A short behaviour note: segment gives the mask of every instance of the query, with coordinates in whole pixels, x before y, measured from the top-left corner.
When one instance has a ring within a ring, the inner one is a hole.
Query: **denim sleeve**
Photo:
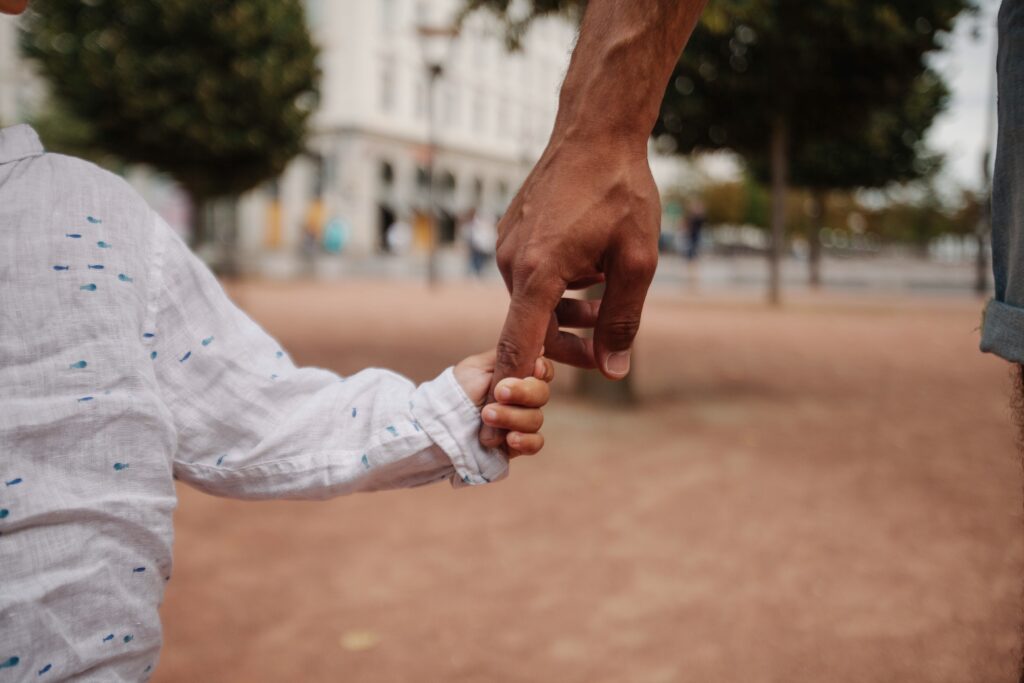
[[[999,130],[992,199],[992,243],[995,292],[986,309],[982,327],[981,350],[996,354],[1009,361],[1024,363],[1024,0],[1003,0],[998,19],[999,45],[997,65]]]

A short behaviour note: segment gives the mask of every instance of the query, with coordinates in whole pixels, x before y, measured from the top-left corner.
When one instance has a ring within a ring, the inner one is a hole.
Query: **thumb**
[[[594,332],[594,354],[598,366],[606,377],[615,380],[624,378],[630,370],[631,348],[639,328],[643,306],[656,266],[657,256],[615,255],[611,260],[606,271],[606,283]]]

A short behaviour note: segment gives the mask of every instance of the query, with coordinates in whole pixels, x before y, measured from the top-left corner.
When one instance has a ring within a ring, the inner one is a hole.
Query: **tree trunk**
[[[975,293],[980,297],[984,297],[988,292],[988,276],[989,272],[988,251],[989,247],[988,243],[991,233],[992,206],[991,201],[991,183],[989,171],[988,154],[986,153],[983,163],[983,174],[985,178],[986,193],[982,205],[982,214],[975,229],[975,237],[977,248],[975,263]]]
[[[788,160],[788,126],[784,116],[777,114],[772,123],[770,152],[771,156],[771,238],[768,252],[769,266],[768,301],[770,305],[776,306],[781,303],[781,261],[785,239],[786,215],[786,203]]]
[[[809,254],[809,286],[814,289],[819,289],[821,285],[821,272],[822,248],[820,236],[825,224],[827,209],[827,190],[817,189],[812,191],[813,217],[808,236]]]
[[[635,372],[636,354],[634,349],[631,359],[631,371],[625,378],[615,381],[607,380],[599,370],[582,370],[578,371],[576,386],[576,394],[592,402],[609,405],[627,405],[635,402],[633,376]],[[600,284],[586,290],[586,298],[592,300],[601,298],[605,290],[604,284]]]
[[[984,297],[988,291],[988,276],[989,268],[987,255],[988,245],[985,233],[984,228],[980,228],[976,234],[977,253],[975,263],[976,272],[975,275],[975,291],[979,296]]]

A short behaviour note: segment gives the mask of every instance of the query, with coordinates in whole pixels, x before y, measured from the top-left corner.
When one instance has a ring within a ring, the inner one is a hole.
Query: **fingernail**
[[[486,420],[495,420],[497,417],[497,411],[492,408],[485,408],[483,412],[483,418]]]
[[[518,447],[521,442],[521,438],[517,433],[512,433],[507,437],[509,445],[513,447]]]
[[[512,393],[511,389],[507,386],[499,386],[496,390],[496,398],[503,401],[511,399]]]
[[[610,374],[620,376],[624,376],[629,372],[630,366],[630,350],[611,353],[607,358],[605,364],[606,371]]]

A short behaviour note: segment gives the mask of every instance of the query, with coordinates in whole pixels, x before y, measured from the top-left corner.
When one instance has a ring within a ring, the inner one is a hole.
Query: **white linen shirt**
[[[455,381],[451,369],[420,387],[387,370],[369,369],[343,379],[326,370],[295,367],[277,343],[228,300],[214,278],[158,216],[121,179],[81,160],[45,153],[28,125],[0,130],[0,681],[135,681],[147,679],[156,664],[162,637],[157,609],[171,574],[172,512],[177,501],[172,476],[212,494],[240,498],[323,498],[354,492],[419,485],[447,478],[456,486],[494,481],[507,473],[507,459],[478,444],[479,413]]]

